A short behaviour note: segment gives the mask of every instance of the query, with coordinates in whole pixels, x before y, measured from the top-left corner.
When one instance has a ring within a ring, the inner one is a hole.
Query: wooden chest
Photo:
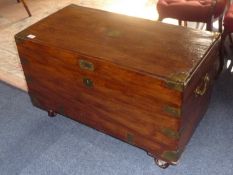
[[[206,110],[210,99],[213,83],[219,67],[218,45],[219,35],[215,33],[194,30],[153,21],[131,17],[74,5],[71,5],[42,20],[16,35],[15,38],[20,58],[28,87],[28,91],[33,105],[48,111],[51,116],[57,113],[71,118],[128,143],[143,149],[151,155],[161,167],[165,167],[169,164],[175,164],[178,160],[196,127]]]

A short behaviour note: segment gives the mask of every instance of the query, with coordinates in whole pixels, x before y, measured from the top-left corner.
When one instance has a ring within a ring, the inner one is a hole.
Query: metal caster
[[[48,110],[48,116],[51,117],[55,117],[57,114],[56,115],[55,111],[51,110]]]
[[[166,169],[170,164],[169,163],[162,160],[158,159],[155,158],[154,160],[156,165],[163,169]]]

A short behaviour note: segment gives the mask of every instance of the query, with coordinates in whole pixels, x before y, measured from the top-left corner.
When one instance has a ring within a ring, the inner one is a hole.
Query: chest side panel
[[[219,69],[220,63],[219,64],[220,59],[218,50],[219,48],[219,40],[216,41],[211,48],[206,56],[203,61],[195,71],[186,88],[184,92],[182,110],[182,120],[181,124],[182,132],[182,136],[180,140],[180,148],[183,149],[188,142],[196,128],[199,122],[203,117],[208,107],[214,83]]]

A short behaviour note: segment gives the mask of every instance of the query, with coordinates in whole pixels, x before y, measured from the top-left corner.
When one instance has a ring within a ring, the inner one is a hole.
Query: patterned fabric
[[[222,14],[225,8],[226,0],[159,0],[157,6],[158,13],[159,13],[161,17],[168,18],[173,18],[187,21],[191,21],[204,22],[212,16],[212,14],[213,14],[215,18]]]

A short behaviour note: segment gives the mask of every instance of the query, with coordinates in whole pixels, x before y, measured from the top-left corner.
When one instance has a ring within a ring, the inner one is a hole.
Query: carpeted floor
[[[73,175],[155,175],[233,175],[233,119],[233,75],[229,70],[225,70],[216,83],[210,106],[204,118],[197,129],[181,158],[180,163],[176,166],[172,166],[165,170],[163,170],[154,165],[153,159],[142,150],[132,146],[80,124],[62,116],[58,116],[55,118],[49,118],[46,112],[40,110],[32,106],[26,93],[1,83],[0,84],[0,175],[7,175]]]

